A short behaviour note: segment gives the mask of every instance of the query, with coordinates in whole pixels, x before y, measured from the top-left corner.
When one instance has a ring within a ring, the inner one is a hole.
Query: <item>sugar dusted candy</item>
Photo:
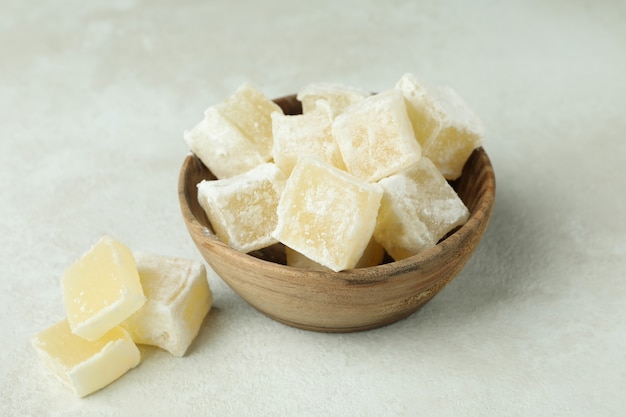
[[[332,133],[333,115],[329,103],[320,99],[316,108],[307,113],[298,115],[286,115],[276,112],[272,114],[272,125],[274,141],[273,154],[275,163],[288,175],[300,156],[306,154],[316,156],[336,167],[344,169],[344,165],[338,145]]]
[[[198,184],[198,200],[207,215],[217,236],[225,243],[242,252],[248,252],[265,247],[277,242],[271,234],[277,224],[277,216],[276,209],[286,181],[285,174],[273,163],[265,163],[242,174],[226,179],[211,181],[203,181]]]
[[[455,91],[448,87],[428,87],[419,83],[413,74],[405,74],[397,83],[396,88],[402,91],[407,103],[407,110],[410,117],[416,138],[422,146],[423,154],[432,160],[446,179],[456,179],[461,175],[463,166],[474,149],[482,144],[483,129],[480,120]]]
[[[335,271],[354,268],[361,257],[372,236],[383,189],[377,184],[367,183],[314,157],[304,156],[299,159],[288,180],[277,208],[278,220],[273,236],[279,241],[318,263]]]
[[[184,138],[190,149],[217,178],[222,179],[231,177],[247,171],[261,164],[266,161],[259,149],[244,136],[242,132],[219,112],[216,107],[209,107],[205,112],[204,118],[194,127],[189,131],[185,132]]]
[[[398,172],[416,162],[421,156],[421,146],[415,139],[411,123],[407,114],[403,96],[399,90],[392,89],[385,92],[371,96],[349,107],[346,112],[336,117],[333,124],[333,131],[339,147],[348,172],[357,177],[368,182],[374,182]]]
[[[445,179],[457,179],[470,153],[482,143],[482,126],[477,117],[454,91],[446,87],[425,87],[412,74],[406,74],[390,89],[377,94],[334,83],[312,83],[301,89],[296,96],[302,105],[302,114],[285,114],[281,111],[271,111],[274,104],[253,106],[249,103],[270,101],[257,90],[247,84],[223,102],[211,108],[222,120],[214,129],[228,131],[224,142],[233,149],[215,156],[224,167],[225,175],[218,174],[219,181],[203,181],[198,187],[199,201],[221,240],[238,250],[248,252],[282,242],[287,248],[287,264],[310,268],[340,270],[362,266],[359,259],[368,261],[367,242],[371,242],[370,225],[375,223],[375,240],[395,259],[402,259],[434,245],[451,230],[467,220],[467,209]],[[259,192],[257,167],[269,165],[284,173],[278,187],[261,188],[272,191],[269,206],[265,191]],[[268,118],[271,122],[271,135],[259,133],[260,141],[252,140],[246,132],[258,128],[267,133]],[[411,188],[425,194],[419,197],[401,190]],[[353,203],[364,195],[365,189],[369,195],[367,202]],[[253,114],[263,107],[261,120]],[[372,208],[377,198],[381,213]],[[205,126],[201,134],[211,137]],[[203,159],[204,163],[216,174],[215,169]],[[220,181],[237,178],[233,183]],[[269,208],[275,203],[276,214]],[[202,152],[192,149],[199,157]]]
[[[337,83],[320,82],[310,84],[302,88],[297,94],[297,99],[302,102],[303,113],[305,114],[316,108],[318,104],[318,100],[323,100],[328,103],[334,115],[340,114],[349,106],[364,99],[370,95],[368,91]]]
[[[33,336],[32,344],[37,354],[45,366],[51,370],[56,377],[80,397],[88,395],[106,386],[140,363],[140,352],[127,332],[120,326],[114,327],[95,340],[89,341],[73,333],[68,321],[64,319]]]
[[[61,280],[64,302],[70,327],[75,334],[89,340],[94,340],[98,339],[112,328],[118,325],[141,307],[144,303],[145,299],[133,255],[128,247],[108,236],[104,236],[85,254],[74,264],[63,273]]]
[[[241,86],[237,91],[223,101],[206,109],[204,117],[198,124],[184,134],[185,141],[194,154],[210,169],[217,178],[228,178],[245,172],[263,163],[271,160],[273,143],[271,120],[271,113],[276,112],[282,113],[282,109],[252,85],[247,83]]]
[[[202,263],[187,259],[137,252],[135,258],[142,286],[147,299],[145,305],[121,324],[128,330],[132,338],[136,343],[156,346],[168,351],[175,356],[182,357],[196,336],[204,319],[211,307],[213,299],[207,278],[206,269]]]
[[[273,143],[271,114],[275,112],[283,113],[281,108],[250,83],[244,83],[230,96],[216,106],[219,112],[225,116],[232,123],[239,128],[243,134],[258,150],[262,158],[266,161],[271,160]]]
[[[428,158],[422,157],[417,163],[397,174],[378,181],[384,191],[374,236],[377,240],[396,261],[418,253],[423,250],[433,246],[450,231],[466,222],[469,216],[469,211],[453,189],[434,165]]]

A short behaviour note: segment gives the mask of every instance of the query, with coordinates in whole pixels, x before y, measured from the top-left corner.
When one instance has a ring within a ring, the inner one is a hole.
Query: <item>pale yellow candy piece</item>
[[[211,106],[205,112],[205,118],[189,131],[185,132],[184,139],[191,150],[218,179],[228,178],[243,173],[267,161],[257,146],[250,141],[240,130],[218,111],[217,107]]]
[[[271,114],[275,112],[282,114],[283,112],[281,108],[259,90],[249,83],[245,83],[232,95],[216,106],[220,113],[233,123],[255,147],[261,155],[264,161],[269,161],[272,156],[273,139]]]
[[[138,271],[147,300],[144,306],[123,322],[122,326],[128,330],[135,343],[153,345],[168,351],[175,356],[182,357],[197,335],[203,321],[211,307],[213,299],[204,265],[196,261],[173,257],[136,252],[135,257]]]
[[[407,110],[412,123],[416,138],[422,146],[423,155],[429,157],[447,179],[456,179],[461,175],[463,167],[473,150],[482,144],[483,128],[480,120],[457,93],[453,89],[446,87],[427,87],[419,83],[414,75],[406,74],[399,81],[396,87],[402,91],[407,103]]]
[[[145,299],[133,255],[125,245],[108,236],[103,236],[99,242],[64,272],[61,279],[64,303],[69,323],[74,333],[79,336],[89,340],[94,340],[98,339],[111,329],[118,325],[141,307],[144,303]]]
[[[106,386],[117,379],[140,363],[140,353],[127,331],[118,325],[94,341],[89,341],[72,333],[68,321],[64,319],[32,337],[33,347],[45,366],[51,370],[57,378],[81,397],[88,395]]]
[[[375,95],[371,96],[358,103],[353,105],[344,113],[336,117],[333,124],[333,131],[339,147],[348,172],[368,182],[374,182],[380,179],[398,172],[416,162],[421,157],[421,147],[415,139],[402,94],[399,90],[394,89]]]
[[[337,83],[320,82],[310,84],[302,88],[297,94],[297,99],[301,101],[304,115],[316,108],[318,100],[323,100],[327,102],[335,116],[340,114],[349,106],[362,100],[370,95],[368,91]]]
[[[355,268],[362,268],[374,266],[381,264],[383,260],[385,252],[384,248],[376,240],[372,238],[363,253]],[[289,266],[296,267],[304,269],[308,269],[324,271],[330,271],[330,269],[308,258],[302,254],[289,247],[285,247],[286,251],[286,264]]]
[[[271,234],[277,224],[277,217],[276,210],[280,196],[285,185],[286,175],[273,163],[265,163],[245,173],[226,179],[211,181],[203,181],[198,184],[198,201],[206,213],[216,234],[223,242],[240,251],[247,252],[263,248],[277,242]]]
[[[402,172],[379,181],[384,191],[374,236],[395,260],[400,260],[433,246],[450,231],[466,222],[469,217],[469,212],[463,202],[431,161],[423,156],[420,161]]]
[[[361,257],[372,236],[383,189],[377,184],[367,183],[318,159],[304,155],[297,163],[288,179],[277,209],[278,221],[273,236],[287,246],[301,253],[312,260],[335,271],[354,268]]]
[[[345,168],[337,143],[332,133],[333,114],[328,103],[320,100],[317,107],[313,110],[305,114],[295,115],[286,115],[276,112],[272,114],[272,124],[274,141],[273,154],[275,163],[289,176],[299,157],[304,154],[315,156],[341,169]]]

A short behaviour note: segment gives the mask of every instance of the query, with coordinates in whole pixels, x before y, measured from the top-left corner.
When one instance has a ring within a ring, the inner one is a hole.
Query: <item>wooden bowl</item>
[[[459,273],[475,250],[489,222],[495,200],[495,175],[489,159],[483,148],[477,148],[467,162],[460,178],[451,183],[470,211],[470,218],[465,224],[441,240],[435,247],[400,261],[389,260],[378,266],[337,272],[309,270],[285,266],[285,248],[280,244],[247,254],[235,250],[218,239],[197,199],[197,183],[204,179],[216,178],[192,153],[185,158],[179,177],[178,192],[183,217],[191,237],[208,264],[234,291],[255,308],[269,317],[285,324],[302,329],[327,332],[351,332],[375,328],[395,322],[412,314],[427,302]],[[293,95],[274,100],[288,114],[301,114],[301,103]]]

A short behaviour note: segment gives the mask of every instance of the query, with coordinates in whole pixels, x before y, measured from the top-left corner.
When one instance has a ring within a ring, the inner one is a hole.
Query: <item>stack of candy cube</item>
[[[451,231],[465,223],[469,217],[469,211],[448,182],[460,177],[464,165],[474,149],[482,145],[482,126],[479,119],[455,91],[446,87],[432,87],[419,82],[413,74],[405,74],[392,88],[376,94],[340,84],[318,83],[307,85],[298,92],[297,98],[302,104],[302,115],[285,115],[280,107],[252,85],[246,83],[224,101],[208,107],[203,119],[183,136],[191,151],[211,170],[218,180],[203,180],[198,185],[198,199],[219,239],[243,253],[280,243],[285,244],[289,266],[337,271],[380,264],[386,251],[396,262],[433,246]]]

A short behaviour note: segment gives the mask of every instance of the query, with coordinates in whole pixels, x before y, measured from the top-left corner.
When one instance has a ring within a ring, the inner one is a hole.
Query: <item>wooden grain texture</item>
[[[264,314],[287,325],[309,330],[329,332],[348,332],[366,330],[390,324],[408,316],[420,308],[450,282],[464,266],[474,252],[489,223],[495,199],[495,175],[489,159],[483,148],[477,148],[465,165],[462,176],[453,182],[453,186],[470,211],[470,218],[466,223],[441,241],[434,247],[409,258],[372,267],[338,272],[305,270],[284,265],[285,260],[284,247],[280,244],[249,254],[238,252],[218,239],[197,200],[197,183],[203,179],[216,179],[194,154],[187,156],[181,168],[178,187],[179,200],[183,217],[189,232],[200,252],[212,269],[241,297]],[[293,95],[275,100],[288,115],[301,113],[300,104]]]

